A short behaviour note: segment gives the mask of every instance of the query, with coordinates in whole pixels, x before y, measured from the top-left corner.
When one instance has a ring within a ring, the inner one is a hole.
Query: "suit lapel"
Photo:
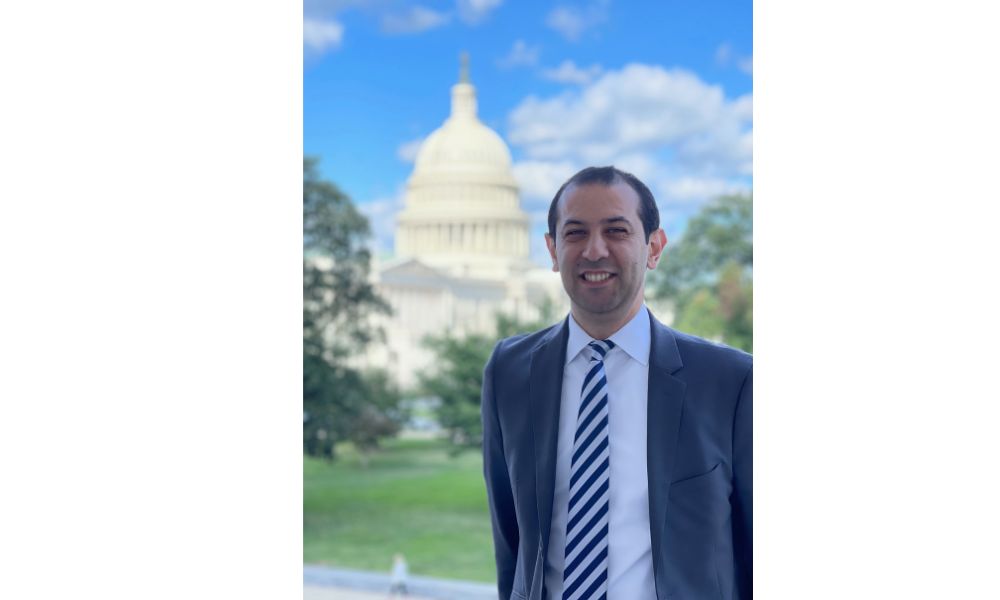
[[[650,312],[651,330],[651,345],[647,403],[647,465],[651,542],[655,581],[658,597],[663,598],[668,588],[663,567],[666,563],[663,538],[664,516],[668,508],[669,489],[676,457],[686,384],[673,374],[683,366],[673,333],[656,320]]]
[[[559,413],[568,334],[568,321],[564,320],[562,325],[553,329],[553,333],[545,338],[532,352],[531,361],[529,389],[535,460],[535,479],[537,510],[543,553],[547,551],[550,532],[559,421]]]

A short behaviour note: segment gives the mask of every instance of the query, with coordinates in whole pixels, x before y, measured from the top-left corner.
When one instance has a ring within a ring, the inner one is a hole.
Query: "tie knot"
[[[588,344],[591,349],[591,361],[602,361],[605,357],[608,351],[615,347],[615,344],[609,340],[595,340]]]

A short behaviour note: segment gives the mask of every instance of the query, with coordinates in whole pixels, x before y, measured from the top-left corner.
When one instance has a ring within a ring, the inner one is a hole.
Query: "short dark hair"
[[[640,200],[639,211],[639,216],[643,226],[646,241],[648,242],[651,234],[659,228],[659,212],[654,198],[648,187],[634,175],[612,166],[596,167],[586,167],[574,175],[563,184],[556,193],[550,205],[548,213],[548,225],[549,235],[555,240],[555,232],[558,215],[558,202],[565,189],[571,185],[601,184],[605,186],[611,186],[617,183],[626,183],[636,192]]]

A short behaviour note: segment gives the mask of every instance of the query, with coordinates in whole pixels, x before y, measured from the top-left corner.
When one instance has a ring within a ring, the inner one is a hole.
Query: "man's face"
[[[609,186],[594,184],[567,187],[559,200],[555,239],[546,234],[546,241],[553,260],[553,270],[561,273],[563,284],[572,302],[576,319],[604,322],[625,318],[642,303],[645,270],[655,268],[666,242],[662,229],[653,232],[647,244],[639,214],[639,196],[628,184],[621,182]]]

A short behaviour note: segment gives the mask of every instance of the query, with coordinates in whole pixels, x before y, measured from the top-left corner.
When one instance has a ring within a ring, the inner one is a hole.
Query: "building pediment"
[[[387,265],[380,271],[379,278],[381,282],[391,284],[418,283],[422,285],[430,285],[445,286],[451,284],[451,279],[446,273],[415,258],[408,258],[396,263]]]

